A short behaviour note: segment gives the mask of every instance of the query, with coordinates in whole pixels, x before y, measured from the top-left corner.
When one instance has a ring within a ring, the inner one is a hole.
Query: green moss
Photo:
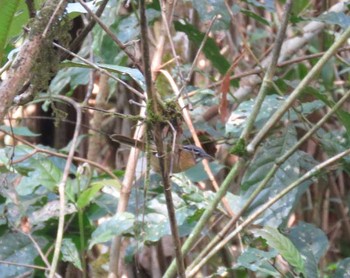
[[[244,157],[248,155],[247,151],[246,150],[246,143],[244,139],[239,139],[236,143],[230,150],[230,154],[236,155],[240,157]]]

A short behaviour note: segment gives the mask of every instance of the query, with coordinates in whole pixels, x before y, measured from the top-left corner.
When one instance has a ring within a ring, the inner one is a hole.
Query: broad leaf
[[[254,272],[263,273],[268,275],[272,275],[274,277],[279,276],[279,274],[269,261],[277,256],[278,252],[276,250],[264,251],[254,248],[249,247],[238,257],[237,262],[234,266],[234,269],[241,267],[248,269]]]
[[[29,214],[28,219],[29,217],[29,222],[33,225],[37,225],[41,223],[45,222],[51,219],[58,218],[60,214],[60,204],[59,200],[55,200],[49,202],[33,212]],[[78,212],[76,208],[73,204],[69,203],[65,205],[65,215],[74,214],[72,213]]]
[[[263,8],[270,12],[275,12],[275,8],[274,6],[275,4],[273,0],[258,1],[256,0],[246,0],[246,2],[259,8]]]
[[[271,227],[266,226],[262,229],[254,232],[257,236],[260,236],[266,240],[269,246],[270,246],[277,250],[286,261],[295,268],[298,273],[305,274],[304,265],[304,260],[299,252],[293,244],[287,237],[283,235],[276,229]]]
[[[246,124],[247,119],[252,112],[254,105],[254,100],[248,100],[241,103],[239,107],[232,112],[226,124],[226,134],[229,135],[239,136]],[[255,127],[258,129],[262,128],[263,126],[275,111],[285,102],[286,98],[274,94],[266,96],[255,122]],[[316,101],[308,102],[303,103],[296,107],[294,111],[292,108],[289,112],[284,115],[283,119],[287,119],[291,121],[299,120],[300,118],[299,114],[306,116],[312,113],[316,110],[321,108],[325,105],[321,101],[317,100]]]
[[[79,15],[88,13],[84,7],[79,3],[68,3],[66,7],[66,11],[70,18],[72,19],[79,16]],[[94,2],[94,1],[84,3],[90,8],[90,10],[94,11],[98,8],[97,7]]]
[[[350,273],[350,258],[347,258],[342,260],[338,263],[336,272],[334,274],[333,278],[342,278],[349,277]]]
[[[349,16],[342,12],[330,12],[323,14],[318,17],[315,19],[314,20],[320,21],[329,24],[334,24],[338,25],[344,29],[350,26],[350,16]]]
[[[20,264],[34,264],[34,259],[39,256],[38,252],[34,246],[32,241],[26,235],[19,233],[4,233],[0,238],[0,260],[5,261],[12,262]],[[0,269],[1,277],[16,277],[28,272],[28,268],[26,267],[17,266],[4,264],[0,264]],[[46,239],[42,237],[34,237],[37,244],[42,248],[48,243]]]
[[[140,222],[144,220],[144,224],[141,224],[143,228],[144,236],[141,240],[148,242],[155,242],[159,240],[163,237],[167,235],[171,235],[170,224],[169,222],[167,209],[164,195],[162,194],[157,197],[151,200],[147,204],[147,212],[144,216],[140,216]],[[187,205],[174,191],[173,196],[177,223],[180,235],[181,236],[185,236],[189,234],[192,230],[196,222],[203,211],[208,202],[204,200],[200,203],[188,201]]]
[[[78,250],[77,249],[77,248],[73,242],[72,239],[68,238],[64,238],[62,242],[61,252],[62,254],[62,260],[66,262],[70,262],[77,268],[81,270],[82,270],[82,266]]]
[[[216,21],[213,26],[213,30],[225,30],[228,28],[231,19],[229,14],[226,8],[224,0],[192,0],[192,4],[194,8],[198,13],[200,20],[203,22],[211,21],[215,15],[220,15],[220,17],[216,19]]]
[[[302,254],[308,259],[305,262],[305,270],[308,277],[319,277],[318,270],[318,264],[320,259],[326,252],[328,248],[328,241],[327,237],[323,231],[317,228],[313,225],[301,222],[297,226],[292,228],[289,234],[287,234],[288,237],[293,243],[300,252]]]
[[[220,50],[212,38],[207,38],[202,51],[205,55],[211,62],[214,67],[222,74],[226,73],[230,66],[229,62],[226,59],[220,52]],[[174,24],[176,31],[184,32],[193,43],[198,47],[199,47],[205,37],[205,34],[199,31],[196,27],[189,23],[185,21],[176,21]]]
[[[14,18],[15,14],[16,11],[20,1],[18,0],[2,0],[0,3],[1,16],[0,19],[0,60],[1,62],[4,53],[4,49],[8,40],[9,33],[10,29],[10,27]]]
[[[116,65],[106,64],[100,64],[96,63],[96,65],[108,71],[116,73],[123,75],[127,75],[133,79],[140,87],[144,89],[145,87],[145,82],[144,78],[142,74],[138,69],[134,68],[120,66]],[[62,63],[61,64],[61,65],[67,67],[84,68],[88,68],[92,69],[92,67],[83,63],[78,62],[66,61]]]
[[[33,137],[40,136],[40,134],[37,134],[32,132],[27,128],[29,127],[12,127],[4,125],[1,125],[0,127],[0,131],[2,130],[8,133],[20,136],[28,136]]]
[[[80,194],[80,195],[77,202],[77,206],[81,209],[82,209],[88,205],[95,197],[100,190],[102,187],[103,189],[103,184],[99,184],[94,183],[96,184],[91,184],[89,188],[88,188]]]
[[[257,21],[262,24],[267,25],[265,26],[270,26],[270,25],[269,21],[268,21],[262,17],[255,13],[249,10],[243,9],[241,9],[241,12],[245,15],[246,15],[251,18]]]
[[[122,235],[124,233],[130,233],[132,228],[134,224],[135,218],[133,214],[126,212],[122,212],[124,213],[119,213],[114,216],[110,219],[105,221],[99,226],[97,228],[92,234],[90,243],[89,248],[96,244],[106,242],[112,239],[113,237]]]
[[[51,191],[56,191],[58,184],[61,180],[62,176],[62,172],[51,160],[47,159],[42,159],[36,160],[32,162],[33,171],[29,172],[28,177],[23,177],[20,182],[16,189],[19,195],[27,195],[32,193],[37,187],[41,185],[45,187]]]
[[[275,160],[285,154],[296,142],[296,132],[294,128],[289,128],[279,136],[266,141],[261,147],[243,178],[241,187],[243,191],[241,193],[241,204],[244,204],[250,197],[252,193],[275,164]],[[295,152],[288,160],[282,164],[267,185],[256,198],[250,207],[250,211],[255,209],[277,195],[287,186],[296,180],[300,175],[300,163],[308,156],[300,152]],[[276,227],[282,224],[286,219],[301,195],[306,189],[310,182],[307,181],[287,194],[265,211],[256,222],[256,224],[266,225]]]

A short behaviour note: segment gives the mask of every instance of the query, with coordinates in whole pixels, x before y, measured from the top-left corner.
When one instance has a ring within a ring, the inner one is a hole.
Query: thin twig
[[[50,269],[49,278],[54,278],[60,254],[61,247],[62,243],[64,229],[65,215],[65,188],[68,178],[70,172],[70,168],[73,160],[74,154],[81,125],[82,115],[80,106],[76,102],[69,98],[64,96],[59,96],[55,95],[50,98],[62,100],[72,105],[75,109],[77,114],[76,119],[76,124],[71,145],[63,173],[61,181],[58,186],[59,195],[60,201],[60,212],[56,239],[54,253],[52,261],[52,265]]]
[[[274,204],[291,191],[299,186],[304,182],[317,175],[322,172],[324,172],[327,167],[333,164],[341,159],[346,156],[350,154],[350,149],[345,151],[338,154],[323,162],[316,166],[306,173],[301,177],[294,182],[289,185],[277,195],[271,198],[264,204],[255,211],[233,231],[223,239],[220,243],[216,244],[204,258],[187,273],[187,277],[191,277],[204,265],[208,262],[208,260],[227,244],[239,233],[245,228],[252,223],[263,213]]]
[[[324,65],[336,52],[339,47],[349,38],[350,34],[350,26],[344,32],[338,39],[328,50],[324,55],[309,72],[285,101],[282,105],[272,116],[267,122],[264,126],[256,135],[247,147],[247,151],[250,153],[254,152],[257,146],[271,129],[280,119],[291,106],[303,91],[304,89],[312,80],[318,73]]]
[[[276,66],[279,68],[283,67],[297,63],[312,59],[318,58],[323,56],[325,52],[318,52],[320,53],[311,54],[299,57],[282,62],[278,63]],[[250,70],[230,76],[230,80],[234,80],[253,75],[262,73],[266,69],[259,68],[257,69]],[[208,88],[211,88],[219,86],[222,84],[222,81],[220,80],[209,85]],[[349,45],[348,47],[344,47],[337,50],[337,53],[345,52],[350,50],[350,49]]]
[[[160,1],[161,6],[162,22],[164,25],[165,29],[169,42],[172,54],[173,54],[173,59],[174,57],[177,67],[178,73],[180,77],[181,81],[181,83],[185,82],[185,80],[182,73],[181,66],[179,60],[179,56],[177,55],[175,47],[172,36],[171,35],[169,24],[166,14],[166,10],[165,3],[167,2]],[[169,16],[169,18],[172,18],[172,16]]]
[[[142,68],[139,62],[136,58],[127,48],[127,46],[122,43],[114,34],[102,21],[99,17],[95,15],[91,9],[90,9],[86,3],[81,0],[78,0],[78,1],[85,9],[89,14],[100,26],[113,41],[121,48],[132,61],[138,68],[138,69],[142,71]]]
[[[33,244],[40,256],[43,261],[48,269],[52,268],[51,267],[51,266],[45,255],[42,251],[39,245],[30,233],[22,233],[29,237]]]
[[[279,29],[273,50],[272,57],[271,61],[265,75],[257,97],[255,101],[254,106],[246,122],[245,128],[243,130],[240,137],[245,142],[247,141],[262,105],[266,95],[268,88],[271,83],[273,78],[276,71],[276,67],[280,53],[281,49],[286,33],[286,28],[287,30],[289,16],[292,8],[292,0],[288,0],[285,5],[285,8],[281,25]]]
[[[86,89],[86,93],[82,106],[85,105],[87,105],[90,98],[93,92],[94,88],[95,76],[94,71],[90,71],[89,75],[89,79],[88,84]],[[93,37],[91,32],[88,36],[89,44],[90,45],[89,50],[89,59],[92,64],[94,60],[93,46],[92,48],[93,42]]]
[[[178,99],[182,94],[190,80],[194,70],[196,64],[202,50],[208,38],[213,25],[217,18],[217,15],[215,15],[210,22],[208,29],[206,32],[204,37],[198,49],[195,57],[193,61],[192,62],[191,68],[185,80],[184,79],[184,83],[179,91],[179,93],[177,96]],[[186,96],[188,96],[188,94],[186,91]]]
[[[72,52],[76,52],[77,50],[77,49],[81,43],[90,32],[94,26],[95,26],[96,22],[95,20],[91,20],[85,27],[78,35],[70,45],[69,48]],[[99,17],[101,16],[109,0],[104,0],[100,5],[96,12],[95,16]],[[62,58],[65,59],[65,57]]]
[[[74,53],[60,45],[54,42],[53,41],[53,45],[59,48],[65,52],[82,61],[86,64],[89,65],[102,73],[106,74],[107,75],[113,79],[121,83],[122,84],[135,94],[142,99],[144,99],[144,98],[143,94],[136,90],[131,86],[119,78],[118,78],[111,74],[106,70],[100,67],[86,59]]]
[[[62,13],[62,10],[59,14],[59,12],[63,5],[66,0],[61,0],[57,5],[52,15],[51,16],[49,21],[44,30],[41,37],[45,39],[55,19],[55,17]]]
[[[43,270],[45,271],[48,270],[47,268],[40,266],[33,265],[20,263],[12,262],[1,260],[0,259],[0,264],[15,265],[13,266],[25,267],[34,269]]]

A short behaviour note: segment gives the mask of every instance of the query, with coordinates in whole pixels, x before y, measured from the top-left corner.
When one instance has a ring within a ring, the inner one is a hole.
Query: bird
[[[175,149],[174,151],[170,145],[166,148],[167,151],[164,156],[168,163],[171,173],[178,173],[183,172],[193,167],[203,159],[205,158],[213,161],[214,158],[203,150],[203,149],[194,145],[176,145]],[[145,151],[146,146],[145,142],[122,135],[114,134],[110,136],[110,140],[114,141],[140,149],[141,151]],[[152,153],[151,160],[151,164],[152,168],[155,172],[159,173],[161,172],[161,168],[159,164],[159,157],[157,153],[155,145],[151,145],[150,149]]]

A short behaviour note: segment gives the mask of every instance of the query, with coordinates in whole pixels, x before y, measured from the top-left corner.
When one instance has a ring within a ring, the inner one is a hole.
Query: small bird
[[[211,160],[215,159],[211,155],[207,154],[203,149],[198,147],[194,145],[177,145],[174,152],[172,151],[171,146],[169,146],[169,150],[165,155],[169,166],[172,158],[172,166],[171,173],[179,173],[187,170],[193,167],[202,159],[206,158]],[[110,136],[111,140],[137,148],[145,152],[145,142],[138,140],[126,136],[115,134]],[[151,146],[152,155],[151,160],[151,165],[153,170],[158,173],[160,172],[159,160],[157,156],[157,152],[155,146]]]

